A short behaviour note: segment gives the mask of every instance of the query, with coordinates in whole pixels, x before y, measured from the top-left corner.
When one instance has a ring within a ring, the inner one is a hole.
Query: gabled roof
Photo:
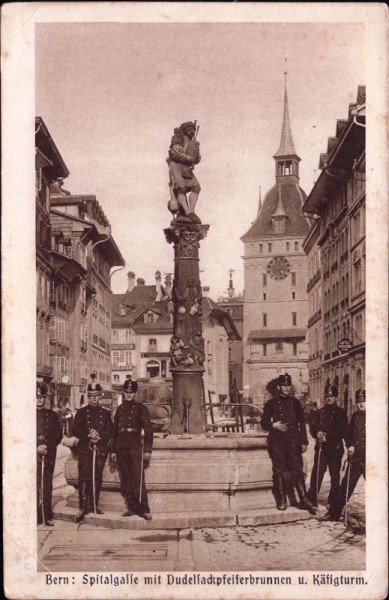
[[[306,199],[306,194],[297,184],[291,183],[282,183],[274,185],[265,196],[262,207],[257,217],[250,228],[241,238],[242,242],[259,240],[263,237],[267,237],[271,236],[278,237],[292,236],[297,237],[302,237],[306,235],[309,229],[309,225],[307,220],[302,211],[302,206]],[[286,217],[285,231],[282,233],[275,233],[272,224],[272,216],[276,213],[279,202],[279,197],[281,197],[282,204]]]
[[[231,316],[227,311],[221,309],[219,305],[208,297],[202,297],[202,307],[203,313],[207,313],[211,316],[213,315],[221,319],[224,327],[227,331],[229,340],[241,340],[241,337]]]
[[[127,290],[124,294],[112,294],[112,325],[117,324],[127,325],[133,327],[138,318],[150,307],[154,304],[157,295],[156,286],[154,285],[137,285],[130,291]],[[120,315],[120,305],[127,307],[127,315]]]
[[[345,181],[354,162],[360,158],[365,150],[365,140],[366,136],[365,123],[366,93],[365,86],[358,86],[357,103],[349,105],[349,113],[348,120],[337,120],[336,131],[338,137],[328,139],[337,141],[326,151],[325,160],[321,159],[319,165],[322,171],[304,204],[303,210],[308,213],[319,214],[324,210],[329,200],[335,192],[340,182]]]
[[[173,333],[173,324],[170,319],[168,308],[169,299],[159,301],[155,301],[157,293],[156,286],[142,286],[135,286],[132,291],[124,294],[114,294],[112,297],[112,316],[111,325],[113,328],[121,325],[133,328],[139,334],[144,334]],[[223,310],[213,301],[209,298],[202,297],[202,308],[204,316],[213,314],[215,317],[220,318],[228,334],[229,339],[236,340],[241,340],[240,335],[231,316],[227,312]],[[143,315],[150,310],[156,312],[160,315],[155,323],[144,323]],[[124,317],[119,314],[120,305],[124,305],[128,307],[128,312]]]
[[[52,170],[53,177],[62,177],[66,178],[69,174],[69,171],[42,118],[38,116],[39,117],[35,117],[35,145],[45,157],[47,157],[52,163],[51,171]]]

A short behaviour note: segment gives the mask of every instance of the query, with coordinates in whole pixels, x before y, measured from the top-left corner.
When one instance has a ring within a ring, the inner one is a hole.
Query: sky
[[[123,294],[127,285],[126,273],[130,270],[153,285],[156,269],[165,274],[174,271],[173,249],[165,240],[163,229],[170,225],[167,154],[174,128],[189,120],[198,120],[202,160],[195,171],[202,188],[196,210],[203,223],[211,225],[207,237],[202,241],[200,251],[201,283],[210,286],[210,296],[215,299],[228,288],[229,269],[234,269],[233,278],[236,291],[241,292],[244,286],[241,236],[247,231],[257,215],[260,188],[263,197],[274,183],[275,163],[272,157],[279,147],[283,112],[284,74],[286,69],[290,116],[295,147],[300,159],[300,185],[308,195],[318,175],[319,154],[326,151],[328,137],[335,135],[336,120],[347,118],[349,102],[355,102],[358,85],[365,84],[364,45],[364,26],[360,23],[223,23],[41,23],[36,25],[35,65],[36,69],[36,115],[42,117],[70,172],[63,187],[73,194],[92,194],[96,196],[111,224],[113,236],[126,262],[126,268],[112,276],[112,290]]]

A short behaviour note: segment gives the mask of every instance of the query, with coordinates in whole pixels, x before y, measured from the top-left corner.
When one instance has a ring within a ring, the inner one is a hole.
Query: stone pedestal
[[[265,435],[230,434],[229,437],[213,437],[198,435],[185,439],[172,435],[165,439],[159,438],[155,439],[150,468],[145,471],[145,476],[151,512],[156,520],[162,515],[166,522],[170,522],[169,527],[178,528],[184,523],[188,526],[196,526],[196,522],[203,524],[236,525],[239,516],[246,517],[261,509],[273,508],[275,504],[271,491],[272,481],[272,469],[268,455]],[[115,513],[118,518],[125,509],[124,501],[120,493],[120,481],[117,466],[107,461],[104,470],[99,507],[107,513]],[[65,469],[66,479],[69,485],[78,486],[78,467],[76,458],[72,457],[66,462]],[[67,500],[67,506],[75,513],[78,506],[78,493],[76,492]]]
[[[190,222],[173,221],[170,227],[164,230],[167,241],[174,244],[174,259],[175,263],[172,299],[174,308],[173,335],[170,348],[171,362],[171,369],[173,380],[173,399],[171,428],[172,434],[190,433],[198,434],[205,432],[204,413],[202,405],[204,401],[203,380],[205,354],[204,349],[204,340],[202,336],[202,290],[199,278],[199,249],[200,241],[206,236],[209,226]]]

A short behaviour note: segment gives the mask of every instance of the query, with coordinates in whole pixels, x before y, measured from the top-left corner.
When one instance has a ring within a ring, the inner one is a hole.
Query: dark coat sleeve
[[[303,445],[307,445],[309,444],[307,436],[306,426],[305,422],[303,409],[300,402],[296,398],[295,408],[298,420],[300,433],[300,443]]]
[[[53,438],[54,440],[55,446],[58,446],[61,441],[63,436],[62,433],[62,428],[58,417],[54,412],[52,418],[53,424],[53,428],[54,434]]]
[[[347,448],[348,448],[355,445],[354,434],[353,436],[355,425],[355,413],[354,413],[351,418],[350,423],[347,429],[345,440]]]
[[[89,442],[88,432],[89,433],[85,425],[85,410],[79,409],[76,413],[74,420],[73,427],[73,435],[83,442]]]
[[[315,411],[310,420],[309,426],[309,430],[312,437],[316,439],[317,439],[317,435],[320,429],[320,411],[318,410],[316,411]]]
[[[112,431],[112,442],[111,446],[112,448],[112,452],[116,452],[116,445],[119,432],[119,424],[120,416],[122,409],[122,405],[119,405],[116,410],[114,416]]]
[[[100,441],[101,445],[105,446],[109,446],[111,442],[112,432],[112,423],[110,411],[106,410],[108,409],[102,409],[105,411],[103,427],[102,431],[99,432],[101,439]]]
[[[270,431],[272,427],[272,404],[270,400],[265,403],[262,417],[260,421],[261,428],[265,431]]]
[[[153,429],[148,408],[142,405],[142,424],[144,432],[144,453],[151,453],[152,449],[153,441]]]
[[[349,429],[348,419],[346,411],[343,408],[342,411],[340,419],[340,428],[342,439],[347,440],[348,433]]]

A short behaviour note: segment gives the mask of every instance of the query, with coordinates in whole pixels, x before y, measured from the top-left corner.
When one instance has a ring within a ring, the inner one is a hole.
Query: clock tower
[[[307,194],[299,187],[299,165],[300,159],[295,150],[290,122],[287,89],[285,79],[284,107],[280,146],[273,157],[275,161],[275,184],[266,194],[262,203],[260,199],[256,218],[247,232],[241,238],[244,244],[244,308],[243,331],[244,353],[243,376],[244,398],[251,398],[254,403],[262,405],[275,391],[275,381],[279,374],[287,372],[291,375],[295,396],[303,398],[308,389],[308,373],[307,368],[308,352],[306,334],[308,316],[307,275],[307,258],[301,245],[309,229],[309,223],[301,210]]]

